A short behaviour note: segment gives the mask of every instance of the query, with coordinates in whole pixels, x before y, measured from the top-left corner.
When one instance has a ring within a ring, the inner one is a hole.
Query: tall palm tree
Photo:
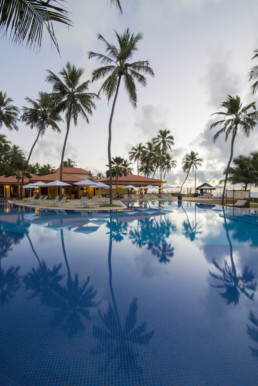
[[[251,87],[254,94],[255,93],[258,86],[258,64],[251,69],[251,70],[249,74],[249,81],[254,80],[255,78],[255,82],[254,82]],[[258,57],[258,49],[254,50],[255,54],[252,59],[254,59]]]
[[[118,197],[118,178],[123,176],[127,176],[127,174],[132,173],[132,169],[129,164],[128,161],[120,157],[113,157],[111,161],[112,178],[113,177],[117,178],[116,179],[116,193]],[[107,172],[107,178],[109,175],[109,169]]]
[[[183,171],[187,173],[186,176],[185,180],[183,182],[181,187],[180,192],[181,193],[183,186],[187,179],[191,170],[193,170],[195,175],[195,191],[196,189],[196,171],[199,165],[200,166],[202,163],[202,159],[200,158],[198,158],[198,153],[193,151],[192,151],[188,154],[186,154],[182,161]]]
[[[25,41],[28,46],[40,48],[42,40],[43,28],[46,28],[52,41],[59,52],[58,44],[53,26],[53,22],[58,22],[70,26],[71,22],[68,17],[68,12],[58,4],[64,0],[50,0],[46,1],[40,0],[0,0],[0,30],[5,36],[8,32],[11,39],[16,43],[22,44]]]
[[[250,132],[255,126],[258,120],[258,113],[256,110],[256,106],[255,101],[243,107],[241,100],[239,96],[234,97],[229,94],[227,98],[224,102],[222,102],[221,106],[225,111],[220,111],[213,114],[222,115],[224,119],[215,122],[211,124],[210,129],[218,126],[221,127],[217,133],[213,137],[214,143],[220,135],[220,134],[225,133],[225,142],[231,133],[231,144],[230,155],[226,170],[222,198],[222,206],[224,203],[224,199],[229,170],[233,155],[235,139],[238,131],[240,129],[243,131],[244,135],[249,136]],[[254,111],[249,112],[250,108]]]
[[[140,161],[142,156],[143,150],[144,147],[142,143],[138,143],[135,147],[134,145],[129,153],[129,159],[137,163],[137,174],[139,174],[139,161]]]
[[[159,148],[160,152],[160,179],[162,179],[162,173],[164,166],[164,159],[165,153],[167,153],[171,149],[174,144],[174,138],[171,134],[170,130],[165,129],[163,130],[159,130],[158,134],[156,135],[158,136],[153,139],[154,144]]]
[[[14,130],[12,129],[18,130],[18,127],[16,123],[18,119],[19,110],[16,106],[12,105],[13,100],[11,98],[7,97],[7,94],[0,91],[0,128],[5,127],[9,129],[10,130]]]
[[[31,107],[23,107],[23,113],[20,119],[25,122],[31,129],[36,128],[38,131],[36,138],[30,150],[28,157],[26,161],[26,170],[28,165],[33,151],[35,146],[38,141],[39,137],[44,135],[46,131],[47,127],[51,127],[53,131],[61,132],[57,124],[61,119],[60,115],[53,109],[52,101],[50,95],[45,92],[39,92],[39,98],[35,101],[27,97],[24,99],[33,106]],[[24,174],[23,175],[21,184],[23,184]]]
[[[83,68],[77,68],[73,65],[71,65],[68,61],[60,73],[61,78],[48,69],[47,82],[51,83],[53,88],[51,96],[55,106],[56,113],[64,112],[66,121],[66,133],[61,156],[60,169],[60,180],[62,180],[63,163],[66,145],[71,123],[72,120],[75,126],[80,115],[85,119],[87,123],[89,122],[88,115],[92,114],[92,110],[96,108],[94,100],[97,96],[96,94],[87,92],[90,80],[79,83],[84,72]]]
[[[106,78],[99,91],[99,93],[103,92],[107,97],[109,101],[113,96],[113,101],[110,115],[108,131],[109,131],[108,140],[108,158],[110,181],[110,202],[112,205],[112,184],[111,161],[111,146],[112,124],[115,107],[121,82],[123,78],[125,87],[129,95],[129,100],[135,108],[137,105],[137,96],[135,80],[145,87],[146,83],[146,77],[142,74],[148,74],[154,76],[154,73],[150,66],[148,61],[143,61],[129,62],[133,55],[138,49],[137,44],[143,37],[141,33],[135,35],[130,33],[128,28],[122,35],[115,32],[118,45],[110,44],[100,33],[97,38],[104,43],[106,54],[97,53],[93,52],[89,52],[89,58],[93,58],[96,57],[104,66],[94,70],[92,76],[92,81],[96,81],[106,76]]]

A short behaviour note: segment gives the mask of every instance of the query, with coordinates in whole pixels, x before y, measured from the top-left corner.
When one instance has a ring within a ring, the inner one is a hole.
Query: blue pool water
[[[154,202],[148,205],[140,203],[129,204],[126,212],[108,213],[63,212],[26,209],[0,203],[0,384],[13,385],[68,385],[72,384],[107,385],[169,385],[173,384],[184,385],[257,385],[258,373],[258,215],[255,211],[192,204],[163,203]]]

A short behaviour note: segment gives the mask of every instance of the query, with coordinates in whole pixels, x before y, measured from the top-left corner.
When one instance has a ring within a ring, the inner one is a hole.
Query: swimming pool
[[[228,384],[255,385],[258,374],[258,303],[257,287],[258,275],[258,215],[254,211],[186,203],[179,205],[175,202],[165,203],[128,203],[128,211],[112,213],[95,213],[25,209],[1,203],[0,211],[0,383],[29,385],[64,384],[138,384],[155,385],[178,384]]]

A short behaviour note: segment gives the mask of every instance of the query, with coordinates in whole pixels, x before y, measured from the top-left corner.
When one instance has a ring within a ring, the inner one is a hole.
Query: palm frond
[[[115,69],[115,66],[104,66],[106,67],[102,67],[95,69],[92,73],[92,82],[95,81],[99,80],[99,79],[104,77],[112,71],[116,70]]]
[[[21,44],[25,41],[28,46],[40,48],[42,40],[43,30],[44,26],[46,28],[53,43],[58,51],[59,52],[58,43],[54,31],[53,22],[58,22],[70,26],[71,22],[68,16],[68,12],[63,7],[52,5],[54,3],[58,5],[62,0],[53,0],[51,5],[48,0],[47,2],[38,0],[0,0],[0,29],[4,35],[9,34],[11,39],[16,43]]]
[[[137,96],[135,83],[132,76],[128,74],[125,74],[124,78],[126,90],[128,93],[130,102],[131,102],[134,107],[136,107],[137,103]]]

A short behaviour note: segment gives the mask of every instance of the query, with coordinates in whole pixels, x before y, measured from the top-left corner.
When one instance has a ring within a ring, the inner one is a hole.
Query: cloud
[[[206,88],[208,95],[208,104],[217,108],[226,98],[228,94],[233,95],[237,95],[241,89],[240,84],[240,76],[232,71],[229,64],[226,60],[222,61],[213,61],[213,58],[212,61],[209,65],[206,75],[200,80]]]
[[[169,128],[168,125],[169,120],[168,117],[169,113],[169,109],[158,106],[150,105],[144,105],[137,114],[135,121],[135,125],[140,131],[142,135],[144,135],[145,139],[149,141],[152,138],[157,135],[158,131],[161,129]]]

